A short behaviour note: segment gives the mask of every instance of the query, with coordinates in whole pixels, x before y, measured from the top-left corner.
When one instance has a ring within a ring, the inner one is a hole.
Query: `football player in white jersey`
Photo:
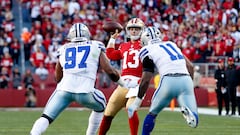
[[[181,111],[189,126],[195,128],[198,126],[198,114],[196,102],[194,92],[193,81],[191,77],[189,72],[191,72],[193,68],[192,63],[185,58],[176,44],[170,41],[163,42],[161,39],[161,32],[157,28],[153,27],[146,28],[141,37],[141,43],[143,47],[140,52],[139,56],[143,64],[143,72],[138,94],[138,96],[128,109],[130,117],[136,109],[140,106],[143,98],[149,85],[151,79],[154,73],[155,66],[157,71],[161,77],[160,83],[153,96],[149,112],[145,118],[142,131],[142,135],[149,135],[152,131],[154,127],[157,115],[161,112],[164,107],[168,106],[170,101],[174,98],[176,98],[181,108]],[[186,67],[192,67],[191,69]]]
[[[89,118],[89,124],[85,135],[95,135],[102,119],[106,104],[106,100],[104,94],[99,90],[94,87],[96,79],[97,72],[99,65],[108,74],[112,81],[117,82],[121,85],[124,86],[123,82],[119,75],[118,71],[114,69],[110,66],[109,61],[104,53],[105,47],[103,43],[98,41],[90,40],[90,34],[89,30],[86,25],[81,23],[77,23],[72,25],[70,29],[67,38],[71,41],[64,45],[58,50],[59,56],[59,60],[56,66],[56,70],[55,75],[58,83],[56,88],[54,92],[51,96],[48,101],[41,117],[35,121],[35,122],[30,133],[32,135],[39,135],[43,133],[47,128],[70,103],[74,102],[74,101],[87,108],[92,109],[92,112]]]

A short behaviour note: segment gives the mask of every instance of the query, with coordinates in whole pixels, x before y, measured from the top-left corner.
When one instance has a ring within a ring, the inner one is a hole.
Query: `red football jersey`
[[[142,64],[140,61],[139,56],[139,52],[141,48],[141,46],[140,41],[138,41],[133,43],[131,42],[127,42],[120,44],[118,51],[113,48],[107,48],[106,53],[107,57],[111,60],[122,60],[122,71],[121,75],[132,75],[137,77],[141,77],[142,73]]]

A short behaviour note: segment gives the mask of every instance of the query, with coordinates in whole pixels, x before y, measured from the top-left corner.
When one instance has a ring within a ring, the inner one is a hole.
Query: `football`
[[[119,23],[114,21],[106,21],[103,25],[102,27],[104,31],[109,32],[115,32],[116,30],[117,28],[119,33],[120,32],[123,30],[123,26]]]

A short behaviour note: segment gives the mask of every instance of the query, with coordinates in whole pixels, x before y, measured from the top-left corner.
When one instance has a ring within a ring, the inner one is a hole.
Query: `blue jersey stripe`
[[[141,58],[145,56],[148,52],[148,51],[145,47],[145,49],[141,51],[139,55],[140,57]]]

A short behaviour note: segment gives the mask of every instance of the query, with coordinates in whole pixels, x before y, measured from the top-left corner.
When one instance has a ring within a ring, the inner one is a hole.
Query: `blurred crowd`
[[[240,20],[239,16],[240,6],[239,0],[20,0],[18,1],[22,9],[23,22],[27,22],[31,23],[31,28],[25,27],[21,30],[20,39],[14,36],[15,27],[19,24],[14,24],[14,18],[12,8],[14,4],[11,0],[2,0],[0,6],[0,22],[1,26],[0,33],[0,54],[1,78],[7,78],[9,81],[13,71],[12,66],[19,65],[20,47],[20,43],[23,43],[25,60],[30,62],[34,69],[41,68],[47,69],[47,73],[50,74],[54,71],[54,66],[56,62],[56,52],[58,48],[66,42],[66,35],[71,25],[76,22],[81,22],[87,25],[91,30],[92,38],[107,43],[109,38],[110,34],[103,31],[102,24],[106,21],[113,20],[118,22],[125,26],[125,24],[131,17],[138,17],[144,21],[147,26],[155,26],[159,28],[163,35],[163,40],[170,40],[176,42],[183,52],[192,62],[196,63],[215,62],[220,57],[233,57],[236,62],[239,62],[239,58],[240,52],[239,48],[240,42]],[[119,44],[127,39],[124,29],[115,43]],[[46,73],[46,70],[39,70],[41,71]]]

